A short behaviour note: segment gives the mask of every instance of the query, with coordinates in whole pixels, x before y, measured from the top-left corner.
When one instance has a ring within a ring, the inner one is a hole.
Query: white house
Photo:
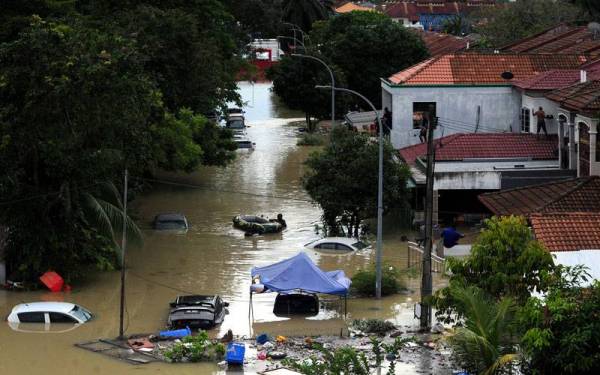
[[[577,69],[589,59],[582,56],[570,55],[453,53],[434,57],[402,71],[382,81],[382,108],[388,107],[392,112],[392,124],[391,141],[398,148],[420,143],[419,134],[424,118],[438,118],[438,126],[435,137],[457,133],[474,132],[521,132],[522,93],[513,88],[512,81],[524,79],[551,70]]]

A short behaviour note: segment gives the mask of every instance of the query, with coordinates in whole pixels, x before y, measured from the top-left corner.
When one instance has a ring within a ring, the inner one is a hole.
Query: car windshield
[[[73,309],[69,313],[74,316],[80,320],[80,321],[85,322],[91,319],[92,318],[92,314],[84,308],[80,306],[76,305],[75,305]]]
[[[186,225],[184,221],[182,220],[174,220],[162,221],[162,220],[157,222],[157,229],[186,229]]]
[[[233,129],[243,129],[244,127],[244,122],[241,120],[231,120],[227,125],[228,128]]]
[[[361,250],[367,247],[368,247],[368,245],[361,241],[359,241],[357,242],[352,244],[353,247],[359,250]]]

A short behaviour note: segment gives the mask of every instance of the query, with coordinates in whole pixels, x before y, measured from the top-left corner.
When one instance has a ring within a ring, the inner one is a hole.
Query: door
[[[579,147],[578,151],[579,155],[579,176],[581,177],[590,175],[590,147],[589,140],[590,142],[589,130],[588,126],[584,123],[579,123],[578,127],[579,133]]]

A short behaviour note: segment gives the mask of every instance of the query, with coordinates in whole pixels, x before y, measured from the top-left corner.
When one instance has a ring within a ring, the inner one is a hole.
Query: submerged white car
[[[339,237],[328,237],[313,241],[305,245],[305,248],[317,250],[321,252],[333,254],[346,254],[364,250],[370,249],[370,245],[362,241],[355,238]]]
[[[14,306],[7,318],[8,323],[43,323],[47,324],[54,323],[61,323],[82,324],[88,321],[92,318],[92,314],[85,308],[76,304],[64,302],[33,302],[29,303],[24,303]]]

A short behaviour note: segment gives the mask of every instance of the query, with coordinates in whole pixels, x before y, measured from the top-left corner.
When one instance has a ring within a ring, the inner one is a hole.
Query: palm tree
[[[450,291],[464,317],[463,326],[456,329],[454,334],[448,339],[460,364],[464,366],[469,372],[486,375],[496,374],[500,373],[517,358],[514,345],[509,334],[512,327],[514,308],[514,304],[511,298],[503,298],[497,302],[493,301],[480,289],[476,287],[462,287],[452,286]]]
[[[118,190],[112,182],[104,182],[98,184],[93,192],[83,192],[81,195],[81,204],[83,215],[90,225],[95,228],[98,232],[111,240],[115,246],[120,247],[120,239],[118,238],[121,233],[123,225],[123,211],[124,207]],[[125,215],[125,227],[128,238],[128,242],[141,243],[142,239],[142,235],[141,231],[134,221],[127,215]]]
[[[284,0],[282,5],[283,11],[283,15],[282,17],[284,21],[297,25],[304,31],[306,32],[310,31],[313,23],[318,20],[323,20],[328,18],[328,11],[332,6],[331,2],[327,1],[327,6],[320,0]]]

